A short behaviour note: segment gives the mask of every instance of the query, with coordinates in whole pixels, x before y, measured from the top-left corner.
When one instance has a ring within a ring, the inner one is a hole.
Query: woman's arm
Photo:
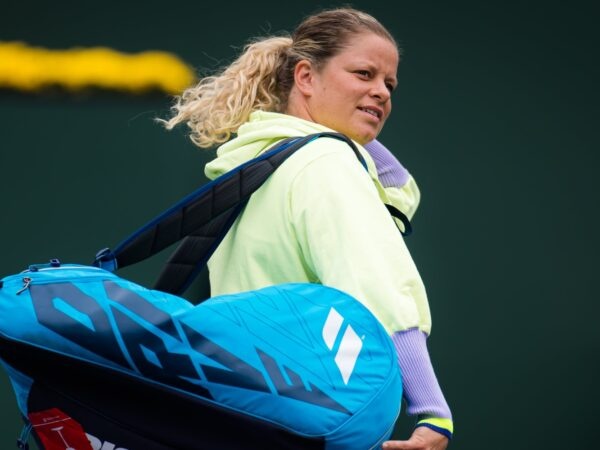
[[[399,357],[409,414],[423,415],[424,419],[419,421],[417,428],[425,427],[445,440],[452,432],[451,414],[434,374],[426,345],[426,335],[429,331],[430,319],[424,287],[403,239],[386,210],[372,181],[344,144],[332,143],[319,151],[320,155],[295,178],[290,201],[291,219],[304,257],[308,265],[323,284],[335,287],[349,293],[362,302],[376,315],[393,338]],[[417,435],[430,434],[421,430]]]
[[[451,439],[453,431],[452,415],[438,382],[431,362],[426,344],[426,334],[415,328],[401,332],[397,332],[392,335],[392,340],[395,346],[403,380],[403,394],[408,406],[406,411],[410,415],[415,415],[419,417],[416,427],[426,427]]]

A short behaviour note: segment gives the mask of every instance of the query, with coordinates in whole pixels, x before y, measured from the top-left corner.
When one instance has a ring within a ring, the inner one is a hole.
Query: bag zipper
[[[108,274],[104,273],[105,271],[101,269],[89,266],[64,266],[62,267],[53,267],[41,268],[34,270],[26,270],[20,273],[22,274],[35,273],[37,272],[53,270],[67,270],[71,269],[80,270],[83,268],[85,270],[91,269],[93,271],[98,270],[102,272],[102,274],[92,274],[84,276],[86,280],[95,279],[106,279]],[[31,284],[35,282],[36,285],[43,284],[48,284],[64,282],[73,280],[73,277],[40,279],[36,280],[29,276],[22,277],[22,286],[16,293],[17,296],[28,290]]]
[[[84,265],[64,265],[66,266],[54,267],[40,267],[30,266],[30,268],[23,270],[20,274],[28,273],[32,273],[45,271],[64,270],[82,270],[101,271],[106,272],[102,269],[97,267]]]

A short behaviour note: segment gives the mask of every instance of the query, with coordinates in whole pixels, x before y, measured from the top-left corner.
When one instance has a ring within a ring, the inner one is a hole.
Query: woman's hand
[[[393,441],[388,441],[383,444],[383,450],[445,450],[447,447],[449,442],[448,438],[441,434],[426,427],[421,426],[416,428],[409,440],[401,441],[397,440]]]

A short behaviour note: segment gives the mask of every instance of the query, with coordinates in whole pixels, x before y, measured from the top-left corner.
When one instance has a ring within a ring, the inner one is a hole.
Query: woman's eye
[[[394,91],[395,87],[395,86],[389,83],[387,84],[386,85],[386,86],[390,93]]]
[[[355,73],[361,76],[366,77],[370,77],[370,72],[367,70],[357,70]]]

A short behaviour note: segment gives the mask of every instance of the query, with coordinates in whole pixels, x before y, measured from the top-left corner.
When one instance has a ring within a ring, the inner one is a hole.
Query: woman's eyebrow
[[[373,72],[381,72],[376,64],[366,60],[352,60],[353,64],[360,66],[365,66],[365,68]],[[386,81],[392,82],[397,85],[397,75],[392,75],[394,76],[386,77]]]

